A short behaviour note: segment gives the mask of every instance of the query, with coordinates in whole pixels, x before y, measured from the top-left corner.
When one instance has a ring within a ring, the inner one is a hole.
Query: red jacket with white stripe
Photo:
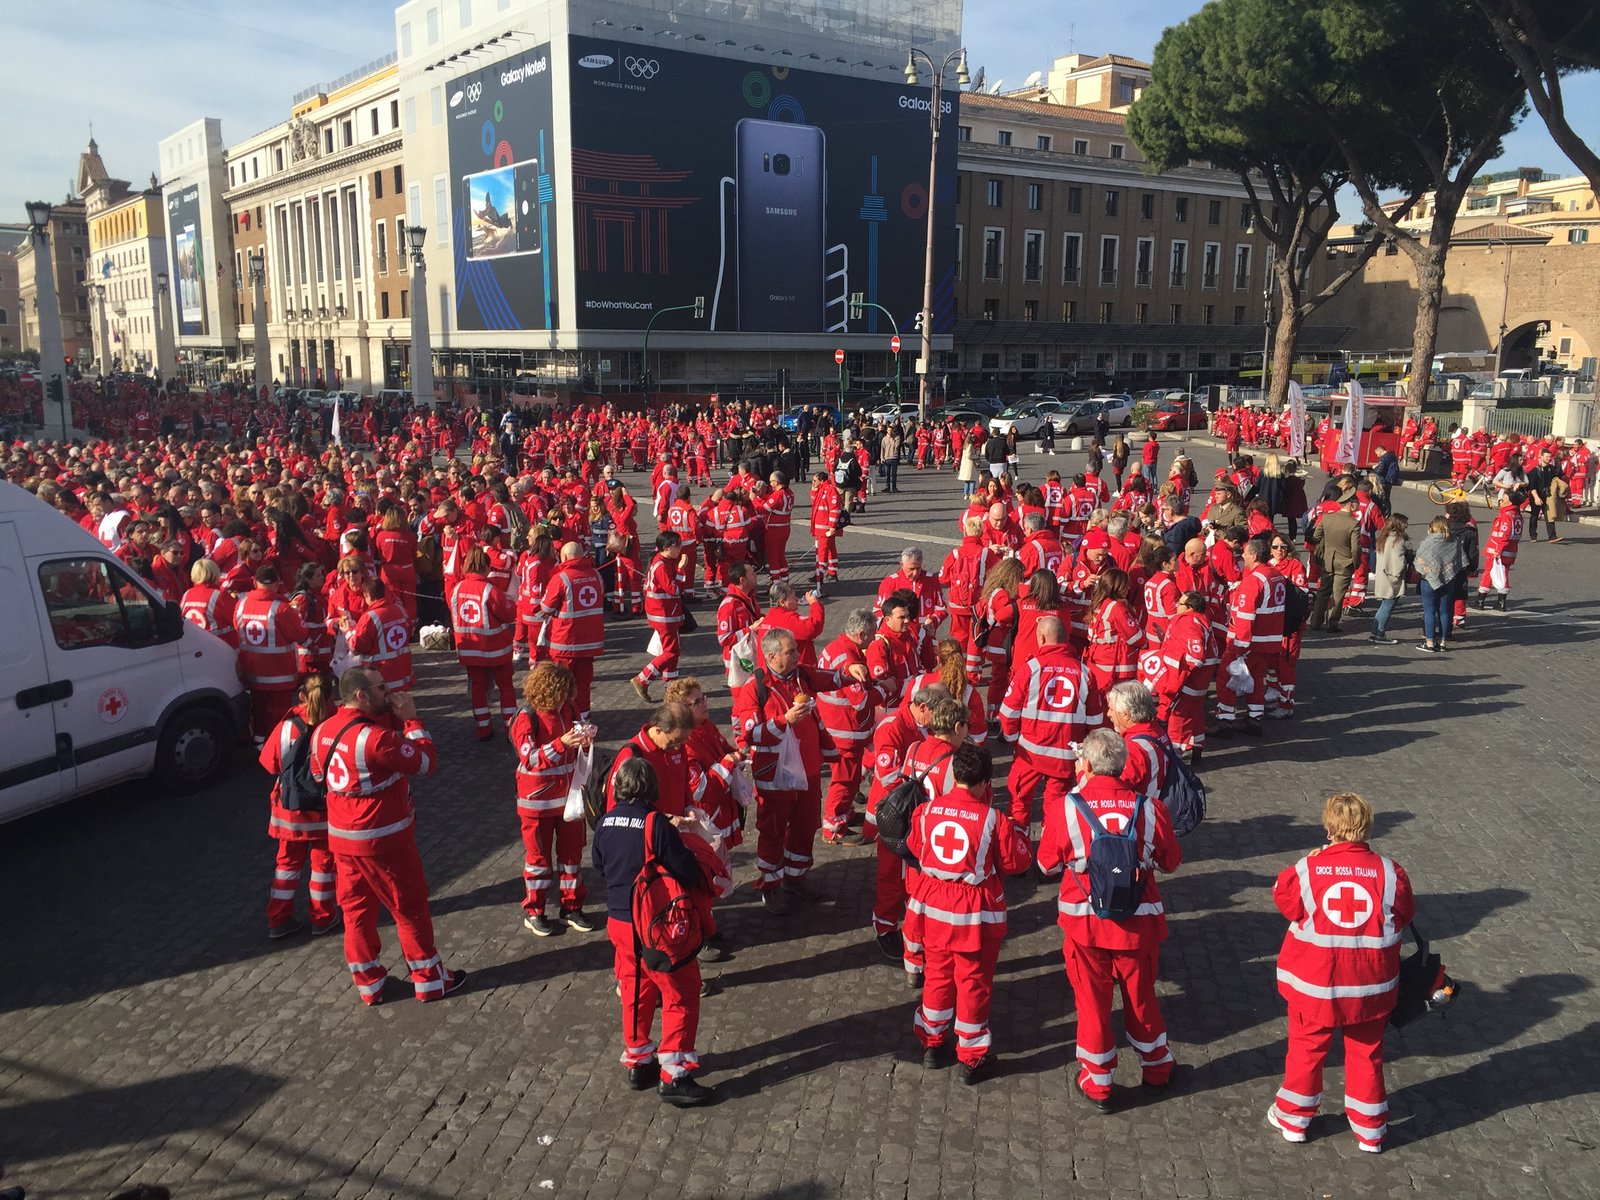
[[[458,660],[465,667],[497,667],[511,664],[516,616],[515,608],[501,588],[482,574],[468,572],[450,598],[449,606],[456,639]]]
[[[820,539],[832,536],[837,532],[837,524],[842,506],[842,497],[836,485],[830,479],[812,485],[811,491],[810,530],[814,538]]]
[[[1218,665],[1218,655],[1211,625],[1205,613],[1182,610],[1171,622],[1160,647],[1161,675],[1154,689],[1157,695],[1178,700],[1186,697],[1203,701],[1208,694]]]
[[[969,728],[968,739],[979,745],[985,744],[988,733],[988,724],[984,693],[970,681],[963,685],[960,696],[954,697],[967,707]],[[905,689],[900,702],[901,711],[909,712],[912,697],[925,686],[943,685],[944,681],[939,671],[927,671],[913,677]]]
[[[1163,727],[1152,721],[1133,725],[1124,730],[1122,735],[1127,748],[1127,760],[1120,779],[1137,793],[1154,800],[1160,797],[1168,766],[1163,744],[1170,745]]]
[[[1053,575],[1060,576],[1065,559],[1065,549],[1054,532],[1048,528],[1028,536],[1019,554],[1025,579],[1040,569],[1047,570]]]
[[[718,606],[716,635],[725,665],[729,660],[733,646],[742,631],[753,626],[761,620],[761,613],[756,601],[737,586],[729,588]]]
[[[328,828],[326,811],[313,809],[291,810],[280,807],[278,780],[286,764],[291,761],[293,748],[302,736],[310,731],[302,707],[296,706],[265,740],[258,759],[260,764],[274,779],[271,795],[269,823],[269,836],[281,841],[325,842]]]
[[[201,584],[192,586],[182,597],[181,606],[184,619],[214,634],[236,648],[240,645],[234,615],[237,603],[236,597],[221,589]]]
[[[782,533],[786,535],[790,528],[794,506],[794,494],[787,486],[773,489],[756,502],[765,512],[765,528],[768,533]]]
[[[892,593],[898,590],[909,590],[919,598],[918,623],[931,616],[935,626],[944,619],[947,612],[942,593],[938,576],[922,570],[914,581],[900,569],[881,580],[874,606],[874,614],[882,618],[884,603]]]
[[[522,553],[516,571],[517,593],[516,609],[518,619],[528,626],[536,623],[547,585],[556,565],[553,559],[540,557],[529,550]]]
[[[841,690],[817,694],[819,717],[829,738],[841,754],[857,754],[867,749],[875,727],[875,708],[885,702],[885,692],[872,684],[860,684],[852,680]],[[841,633],[818,655],[817,666],[824,671],[843,673],[852,664],[866,665],[864,650]]]
[[[508,735],[518,757],[515,775],[519,815],[540,816],[563,810],[580,750],[566,745],[560,738],[574,725],[574,713],[569,703],[555,713],[520,709],[512,721]]]
[[[1286,587],[1282,578],[1269,564],[1259,563],[1246,570],[1232,593],[1228,643],[1224,653],[1230,657],[1246,654],[1278,654],[1282,648]]]
[[[1140,649],[1144,641],[1144,631],[1141,623],[1129,603],[1108,598],[1089,617],[1087,624],[1087,646],[1085,658],[1103,692],[1122,682],[1135,680]]]
[[[769,608],[762,618],[763,632],[775,629],[783,629],[791,632],[796,641],[801,665],[813,666],[817,663],[815,641],[824,632],[826,624],[826,609],[820,601],[809,605],[805,612],[793,611],[780,605]]]
[[[604,584],[598,573],[587,559],[581,557],[563,562],[552,574],[544,592],[539,617],[549,625],[548,649],[553,657],[590,658],[601,656],[605,647],[604,613],[603,608]]]
[[[313,776],[326,782],[329,849],[336,854],[378,856],[414,840],[414,815],[408,778],[431,773],[435,759],[433,742],[420,720],[401,722],[391,714],[375,719],[342,707],[314,730],[310,765]]]
[[[1159,645],[1165,635],[1169,624],[1177,614],[1179,591],[1175,575],[1169,571],[1161,571],[1146,581],[1143,590],[1143,604],[1145,611],[1145,634],[1150,645]]]
[[[955,615],[971,615],[978,599],[989,564],[989,559],[982,542],[977,536],[964,536],[960,545],[948,553],[942,566],[939,578],[947,597],[948,613]]]
[[[700,521],[698,513],[694,506],[686,500],[680,499],[673,502],[668,509],[666,527],[679,535],[685,554],[690,554],[699,541]]]
[[[909,709],[894,708],[888,711],[874,728],[870,761],[867,765],[870,775],[866,822],[876,825],[875,809],[878,801],[905,777],[903,769],[907,754],[927,736],[925,731],[911,716]]]
[[[779,676],[763,665],[758,667],[759,678],[765,683],[766,703],[761,705],[755,677],[735,691],[733,713],[736,725],[736,743],[750,751],[753,780],[758,792],[774,792],[779,749],[785,735],[792,732],[797,739],[804,766],[814,790],[817,786],[825,751],[815,709],[790,726],[784,718],[799,693],[818,701],[821,693],[839,691],[853,682],[843,673],[799,666],[787,676]],[[825,750],[832,757],[831,744]]]
[[[1399,981],[1401,931],[1414,917],[1415,901],[1407,876],[1399,864],[1371,850],[1366,842],[1334,843],[1303,858],[1280,874],[1274,888],[1274,901],[1290,924],[1278,957],[1277,984],[1292,1011],[1325,1028],[1385,1017],[1394,1007]]]
[[[919,870],[907,872],[908,892],[907,911],[923,917],[922,941],[926,947],[962,952],[977,951],[984,942],[1002,939],[1006,930],[1006,906],[1003,875],[1024,872],[1033,862],[1026,832],[988,803],[975,798],[964,786],[940,794],[915,809],[906,844],[918,860]]]
[[[1104,721],[1103,697],[1095,690],[1088,666],[1079,660],[1066,644],[1040,646],[1034,658],[1015,666],[1000,713],[1001,730],[1007,741],[1016,742],[1018,757],[1051,778],[1070,778],[1077,755],[1076,746]]]
[[[1090,908],[1087,858],[1093,829],[1067,795],[1045,801],[1043,828],[1037,857],[1040,870],[1048,875],[1063,873],[1058,902],[1058,923],[1068,939],[1078,944],[1111,950],[1134,950],[1154,945],[1165,939],[1167,931],[1164,909],[1153,872],[1146,875],[1145,891],[1135,915],[1119,920],[1097,917]],[[1137,794],[1119,779],[1107,776],[1089,776],[1076,790],[1109,834],[1123,834],[1138,808],[1138,835],[1141,863],[1170,873],[1181,863],[1182,853],[1165,806],[1158,800],[1144,800],[1141,807]]]
[[[406,690],[414,683],[410,648],[410,620],[403,607],[393,596],[385,596],[360,615],[347,638],[349,649],[363,664],[377,669],[388,687],[393,690]]]
[[[648,622],[653,626],[675,627],[682,623],[684,610],[676,564],[658,553],[652,558],[644,584],[644,611]]]
[[[238,664],[240,676],[250,689],[262,691],[293,691],[298,683],[296,645],[306,639],[308,633],[301,618],[288,601],[275,592],[257,586],[240,599],[235,610],[234,621],[240,637]]]

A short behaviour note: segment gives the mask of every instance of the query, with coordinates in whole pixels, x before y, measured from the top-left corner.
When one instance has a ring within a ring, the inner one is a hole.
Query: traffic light
[[[701,295],[695,297],[693,309],[693,315],[695,319],[703,319],[705,315],[705,297]]]
[[[849,295],[849,309],[848,316],[850,320],[857,320],[862,317],[864,310],[865,292],[856,292]]]
[[[65,404],[64,384],[60,376],[52,376],[46,381],[45,392],[47,399],[56,404]]]

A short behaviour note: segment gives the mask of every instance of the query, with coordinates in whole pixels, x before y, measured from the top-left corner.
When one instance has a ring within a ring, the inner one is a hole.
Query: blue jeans
[[[1377,637],[1386,636],[1388,623],[1393,610],[1397,602],[1398,597],[1388,597],[1381,601],[1374,617],[1373,630],[1373,635]]]
[[[1423,626],[1425,640],[1438,644],[1446,643],[1451,627],[1453,603],[1453,589],[1448,586],[1436,589],[1425,578],[1421,584]]]
[[[963,497],[969,499],[975,495],[977,485],[976,480],[964,481],[963,488]]]
[[[893,491],[898,489],[898,470],[900,463],[898,458],[882,460],[885,471],[885,485],[887,490]]]

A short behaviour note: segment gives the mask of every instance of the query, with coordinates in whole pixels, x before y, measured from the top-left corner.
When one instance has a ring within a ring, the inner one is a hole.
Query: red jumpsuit
[[[223,589],[194,584],[182,597],[181,607],[184,618],[191,623],[214,634],[235,648],[240,644],[234,621],[236,599]]]
[[[1273,715],[1285,716],[1292,715],[1295,705],[1298,660],[1302,651],[1303,628],[1284,637],[1281,652],[1274,666],[1269,667],[1267,674],[1268,699],[1275,690],[1277,699]],[[1307,566],[1297,558],[1286,555],[1282,558],[1273,560],[1272,566],[1287,582],[1306,588]]]
[[[260,764],[275,780],[271,795],[269,834],[277,843],[273,882],[268,894],[267,917],[269,930],[292,925],[298,880],[305,875],[309,860],[310,911],[314,927],[325,927],[337,917],[334,858],[328,848],[326,811],[319,809],[288,810],[280,805],[280,789],[277,778],[291,758],[294,745],[309,731],[303,711],[297,705],[265,741],[259,757]]]
[[[1387,1098],[1382,1069],[1382,1037],[1398,991],[1401,930],[1412,920],[1416,904],[1404,869],[1363,842],[1342,842],[1314,852],[1279,874],[1273,900],[1290,924],[1279,954],[1276,974],[1280,993],[1288,1003],[1288,1041],[1284,1082],[1277,1093],[1272,1114],[1279,1127],[1300,1141],[1321,1103],[1323,1066],[1336,1031],[1342,1032],[1345,1051],[1344,1110],[1356,1140],[1363,1149],[1380,1150],[1386,1133]]]
[[[550,658],[571,670],[575,678],[574,701],[580,716],[587,717],[590,708],[594,661],[605,649],[603,601],[604,583],[588,560],[579,557],[564,562],[555,570],[546,586],[539,612],[540,620],[547,623],[549,631],[548,647]]]
[[[1267,671],[1276,666],[1282,653],[1284,613],[1286,588],[1282,577],[1268,564],[1258,563],[1246,570],[1233,592],[1228,638],[1221,655],[1221,662],[1216,679],[1218,701],[1217,716],[1219,721],[1233,721],[1240,702],[1228,675],[1228,664],[1236,660],[1244,660],[1253,688],[1246,699],[1248,716],[1256,721],[1263,717]]]
[[[1483,570],[1479,585],[1480,594],[1495,591],[1505,595],[1509,590],[1509,573],[1516,560],[1520,540],[1523,530],[1523,516],[1517,508],[1507,505],[1501,508],[1495,518],[1483,548]],[[1503,563],[1506,571],[1506,587],[1498,590],[1492,580],[1493,567],[1497,561]]]
[[[1012,656],[1019,618],[1016,601],[1002,588],[998,588],[981,598],[975,608],[972,645],[968,650],[967,665],[969,674],[975,674],[986,662],[990,671],[986,710],[990,720],[994,719],[1006,694],[1012,666]]]
[[[950,622],[949,635],[965,647],[970,644],[974,609],[990,562],[979,537],[964,535],[960,545],[948,553],[940,571],[939,580],[945,593]]]
[[[1040,646],[1034,658],[1018,665],[999,713],[1003,737],[1017,746],[1007,780],[1012,820],[1025,828],[1029,823],[1033,796],[1042,784],[1047,802],[1066,793],[1075,772],[1078,745],[1089,732],[1104,722],[1103,700],[1094,687],[1088,666],[1079,660],[1066,644]]]
[[[691,600],[696,598],[696,584],[699,544],[700,522],[697,510],[685,499],[674,500],[667,512],[666,528],[679,535],[681,551],[676,568],[683,596]]]
[[[480,574],[468,572],[450,597],[449,606],[455,634],[458,659],[466,672],[473,718],[480,737],[487,737],[492,727],[489,700],[491,680],[498,690],[500,714],[508,729],[517,710],[517,699],[513,683],[513,644],[515,609],[502,590]]]
[[[875,897],[872,916],[873,932],[880,936],[898,929],[905,913],[906,891],[904,861],[878,841],[876,809],[879,801],[906,777],[905,764],[910,751],[924,739],[926,733],[911,716],[910,711],[896,708],[888,712],[874,730],[871,754],[872,779],[869,790],[863,837],[877,846],[877,863]],[[908,953],[906,964],[908,970],[921,969]]]
[[[883,696],[875,686],[852,682],[844,689],[818,695],[819,713],[826,736],[836,755],[830,762],[830,779],[823,807],[822,827],[825,838],[836,838],[845,832],[865,773],[864,762],[875,726],[874,713]],[[819,656],[817,665],[824,671],[842,672],[852,664],[867,665],[862,649],[842,634],[826,646]]]
[[[1088,901],[1087,856],[1093,829],[1065,794],[1046,801],[1043,831],[1037,857],[1041,871],[1063,876],[1057,904],[1068,976],[1073,989],[1078,1017],[1076,1054],[1079,1086],[1090,1099],[1109,1099],[1118,1055],[1111,1019],[1112,988],[1122,986],[1124,1032],[1140,1058],[1143,1081],[1158,1087],[1170,1081],[1174,1065],[1155,991],[1159,965],[1159,946],[1167,934],[1164,910],[1153,871],[1147,873],[1142,900],[1135,915],[1119,920],[1096,917]],[[1181,863],[1181,850],[1162,802],[1142,800],[1124,783],[1108,776],[1090,776],[1077,791],[1108,833],[1121,834],[1136,818],[1142,865],[1171,873]]]
[[[580,750],[562,743],[561,738],[575,723],[576,714],[570,703],[555,713],[522,709],[515,715],[508,733],[518,758],[516,772],[517,806],[525,853],[523,910],[534,918],[544,913],[550,887],[559,872],[560,908],[563,913],[582,908],[586,894],[581,872],[585,835],[585,821],[563,821],[563,811]]]
[[[842,500],[837,486],[829,479],[812,485],[811,496],[810,529],[816,545],[816,576],[820,581],[825,575],[828,580],[835,581],[839,578],[837,545],[838,523],[842,507]]]
[[[265,739],[293,706],[298,679],[296,645],[306,640],[308,633],[300,616],[289,602],[274,592],[257,586],[240,598],[234,612],[234,623],[239,635],[238,671],[242,680],[250,691],[252,710],[251,720],[252,730],[258,739]]]
[[[539,618],[539,612],[545,590],[556,564],[553,559],[539,557],[530,550],[522,552],[516,571],[516,624],[513,642],[519,653],[526,649],[531,662],[537,662],[549,655],[539,644],[543,622]]]
[[[349,649],[363,664],[378,669],[388,689],[395,691],[409,690],[414,681],[409,643],[410,634],[409,621],[404,610],[395,599],[386,596],[361,614],[348,636]]]
[[[764,511],[764,542],[765,562],[772,581],[788,580],[789,576],[786,548],[791,526],[791,518],[794,507],[794,495],[788,486],[773,489],[758,502]]]
[[[1152,689],[1158,699],[1158,721],[1165,723],[1168,736],[1180,751],[1197,751],[1203,748],[1205,740],[1205,706],[1218,663],[1215,638],[1205,614],[1183,610],[1170,623],[1160,647],[1160,672]]]
[[[1088,618],[1086,661],[1095,685],[1104,698],[1117,683],[1133,681],[1136,676],[1140,650],[1144,642],[1144,630],[1132,607],[1126,602],[1109,599],[1102,602]]]
[[[646,575],[644,595],[645,616],[660,646],[658,653],[644,666],[635,678],[640,683],[646,685],[657,679],[669,681],[677,678],[681,651],[680,630],[684,612],[680,580],[675,563],[658,553],[652,560]]]
[[[963,786],[937,794],[916,810],[906,843],[921,865],[913,872],[908,910],[918,915],[924,955],[924,983],[913,1026],[923,1047],[942,1045],[953,1019],[959,1061],[972,1066],[985,1059],[991,1048],[989,1017],[995,969],[1006,930],[1006,902],[1002,875],[1021,873],[1033,863],[1026,831]]]

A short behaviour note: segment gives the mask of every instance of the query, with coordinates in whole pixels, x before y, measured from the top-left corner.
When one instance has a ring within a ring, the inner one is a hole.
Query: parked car
[[[1147,427],[1153,431],[1169,431],[1203,429],[1207,427],[1207,412],[1205,406],[1197,401],[1181,399],[1169,400],[1157,405]]]
[[[1014,429],[1020,439],[1037,437],[1047,419],[1061,407],[1061,402],[1052,398],[1043,400],[1025,400],[1005,408],[988,422],[991,435],[1004,436]]]
[[[910,402],[890,402],[878,406],[869,411],[868,416],[873,423],[879,425],[889,424],[897,419],[906,420],[914,420],[920,415],[920,407],[918,403]]]
[[[953,420],[965,429],[973,425],[986,426],[993,414],[977,408],[967,406],[966,401],[959,405],[953,407],[942,409],[932,414],[933,419],[937,421]]]
[[[812,414],[813,428],[819,427],[825,417],[830,420],[836,430],[841,422],[840,410],[836,405],[825,403],[810,403],[793,406],[779,417],[779,427],[792,433],[798,429],[801,413],[808,411]]]

